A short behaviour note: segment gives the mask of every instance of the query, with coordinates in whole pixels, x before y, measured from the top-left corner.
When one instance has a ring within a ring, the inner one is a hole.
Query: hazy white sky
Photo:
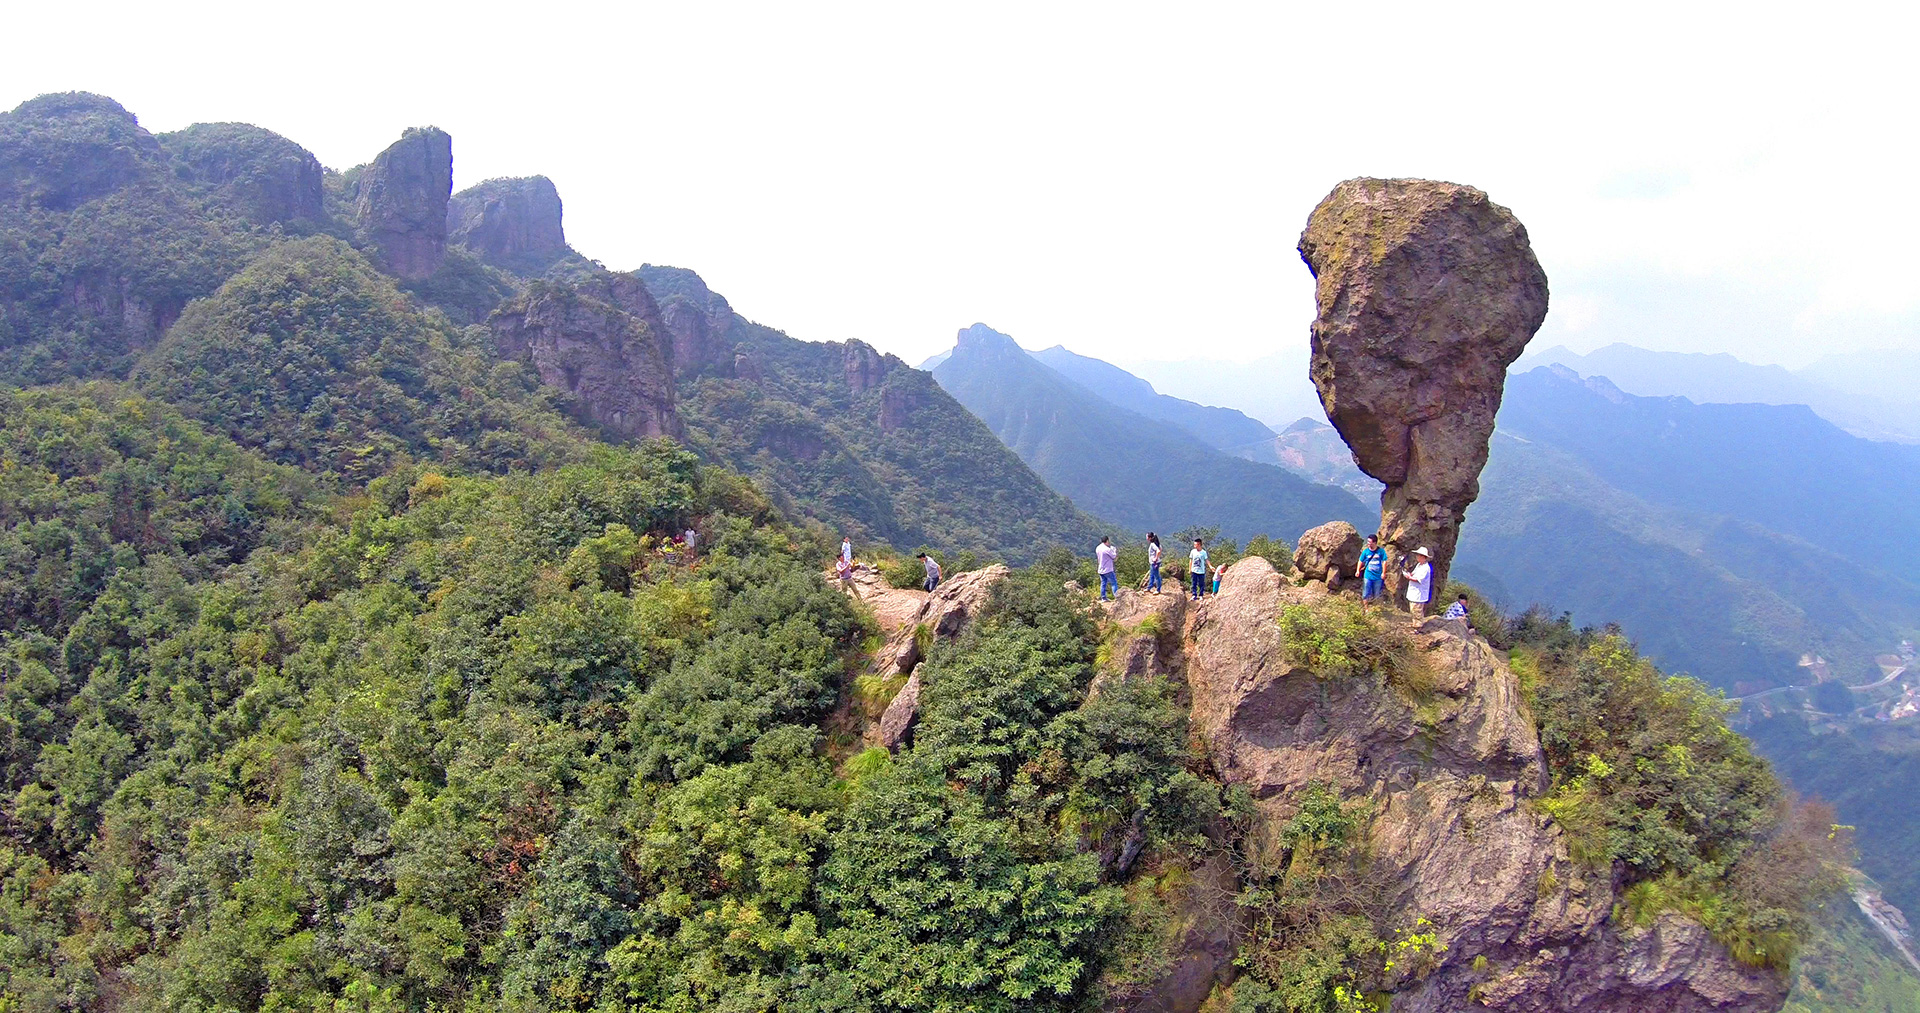
[[[496,175],[548,174],[562,193],[570,242],[614,269],[656,262],[695,268],[745,315],[806,339],[862,338],[913,362],[950,344],[957,329],[981,319],[1035,348],[1056,343],[1111,359],[1245,358],[1304,348],[1312,288],[1293,246],[1310,210],[1337,180],[1358,175],[1428,176],[1477,184],[1521,216],[1552,281],[1553,308],[1537,342],[1587,350],[1612,341],[1799,365],[1827,351],[1920,345],[1920,203],[1910,195],[1916,168],[1916,5],[1454,4],[515,4],[309,6],[152,3],[20,6],[6,15],[13,44],[0,68],[0,108],[49,90],[90,89],[117,98],[156,132],[214,119],[250,121],[292,137],[336,169],[364,162],[410,125],[436,123],[454,136],[456,188]]]

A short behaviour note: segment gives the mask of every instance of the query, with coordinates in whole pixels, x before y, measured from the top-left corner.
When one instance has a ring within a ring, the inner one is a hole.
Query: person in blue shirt
[[[1200,600],[1204,592],[1207,578],[1209,556],[1203,545],[1203,540],[1196,537],[1193,541],[1193,548],[1190,554],[1190,568],[1191,596],[1194,601]]]
[[[1444,620],[1455,620],[1470,621],[1469,597],[1463,593],[1458,596],[1457,601],[1447,607],[1443,615]]]
[[[1384,593],[1384,566],[1387,556],[1379,545],[1377,535],[1369,535],[1366,540],[1365,547],[1360,555],[1356,575],[1363,579],[1362,601],[1371,601]]]

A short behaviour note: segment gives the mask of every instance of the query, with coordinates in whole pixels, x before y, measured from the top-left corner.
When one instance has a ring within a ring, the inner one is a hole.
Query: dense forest
[[[1079,563],[1062,550],[1004,581],[960,639],[932,647],[913,741],[897,752],[861,748],[844,726],[877,633],[873,616],[822,579],[829,542],[699,440],[615,440],[455,311],[504,277],[471,257],[402,288],[338,211],[346,183],[332,176],[316,202],[286,201],[274,180],[303,179],[311,157],[256,128],[194,129],[163,145],[103,98],[54,95],[0,119],[6,387],[0,409],[0,1010],[646,1010],[914,1011],[1096,1009],[1134,993],[1168,964],[1166,891],[1204,861],[1227,861],[1248,927],[1237,1013],[1377,1010],[1431,939],[1378,919],[1366,896],[1366,800],[1311,786],[1271,846],[1254,848],[1254,800],[1212,771],[1171,680],[1118,680],[1094,691],[1112,631],[1065,580]],[[1628,883],[1622,923],[1684,911],[1749,965],[1783,968],[1805,942],[1846,840],[1818,807],[1795,806],[1699,683],[1665,678],[1611,632],[1483,612],[1479,623],[1512,656],[1554,780],[1538,811],[1565,826],[1583,861]],[[1391,630],[1364,612],[1274,617],[1314,673],[1400,700]]]

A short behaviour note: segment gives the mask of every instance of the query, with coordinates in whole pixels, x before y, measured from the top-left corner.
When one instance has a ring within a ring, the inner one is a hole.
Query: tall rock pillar
[[[1444,588],[1466,508],[1477,496],[1506,374],[1544,319],[1548,304],[1547,279],[1531,250],[1526,230],[1514,215],[1471,186],[1423,180],[1359,178],[1340,183],[1313,211],[1297,248],[1316,280],[1317,315],[1311,330],[1311,375],[1329,419],[1352,450],[1357,467],[1384,483],[1380,539],[1390,552],[1389,588],[1403,602],[1399,567],[1404,556],[1424,544],[1433,551],[1435,596]]]
[[[452,180],[451,138],[436,127],[410,128],[361,172],[356,191],[356,220],[364,234],[375,245],[385,266],[400,278],[417,281],[434,273],[444,261],[447,232],[447,212]]]

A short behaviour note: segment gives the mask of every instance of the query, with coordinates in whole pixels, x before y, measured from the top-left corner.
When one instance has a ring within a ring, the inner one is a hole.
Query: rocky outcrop
[[[1097,693],[1112,681],[1148,677],[1165,677],[1176,672],[1180,663],[1181,643],[1188,610],[1188,596],[1170,582],[1169,587],[1160,594],[1129,588],[1122,588],[1110,602],[1096,602],[1110,624],[1105,635],[1109,640],[1106,663],[1096,674],[1090,693]]]
[[[437,127],[411,128],[362,170],[357,182],[355,215],[359,228],[377,250],[383,266],[402,279],[419,280],[436,272],[444,261],[447,232],[447,207],[451,193],[452,171],[451,137]]]
[[[681,379],[704,374],[733,375],[737,358],[731,332],[734,314],[725,298],[711,291],[695,272],[680,268],[645,265],[636,273],[659,302],[665,327],[671,336],[676,374]]]
[[[316,157],[296,143],[269,130],[242,123],[204,123],[158,137],[171,156],[175,175],[213,190],[216,199],[258,225],[318,222],[324,217],[323,170]]]
[[[843,345],[843,364],[845,379],[850,388],[856,395],[877,386],[884,380],[887,370],[881,354],[871,346],[861,341],[849,340]]]
[[[612,275],[581,285],[534,283],[524,294],[498,308],[488,321],[501,356],[529,363],[544,384],[569,391],[576,397],[576,414],[621,436],[631,438],[681,435],[682,431],[675,404],[675,389],[667,344],[648,316],[658,317],[644,286],[630,276]]]
[[[446,213],[446,239],[467,248],[488,264],[512,271],[537,274],[568,253],[562,222],[563,206],[556,187],[544,176],[488,180],[455,194],[448,202]]]
[[[1311,374],[1329,419],[1348,444],[1360,469],[1384,483],[1380,536],[1389,554],[1389,585],[1399,601],[1398,562],[1422,544],[1432,547],[1436,592],[1444,586],[1465,509],[1476,498],[1508,366],[1518,357],[1546,316],[1548,283],[1517,217],[1475,188],[1440,181],[1363,179],[1342,182],[1313,210],[1298,249],[1315,278],[1318,313],[1311,330]]]
[[[1355,574],[1364,541],[1355,526],[1343,521],[1335,521],[1312,528],[1299,536],[1292,558],[1293,567],[1308,578],[1324,582],[1331,590]]]
[[[921,683],[917,668],[935,641],[956,639],[989,602],[994,586],[1009,574],[1007,566],[996,564],[981,569],[953,575],[931,593],[919,590],[891,588],[877,572],[868,567],[856,571],[856,593],[868,604],[888,639],[875,656],[870,671],[881,676],[908,675],[908,679],[867,734],[868,741],[894,751],[907,741],[917,717]]]
[[[1367,846],[1388,923],[1411,926],[1424,917],[1447,948],[1420,972],[1404,971],[1392,988],[1394,1013],[1436,1013],[1467,1009],[1617,1013],[1648,1010],[1762,1013],[1778,1009],[1786,994],[1782,976],[1738,964],[1696,924],[1669,915],[1645,930],[1624,929],[1609,917],[1621,892],[1610,871],[1572,861],[1559,828],[1527,803],[1549,786],[1544,757],[1512,674],[1501,654],[1455,624],[1390,617],[1431,679],[1431,697],[1417,709],[1399,690],[1365,677],[1326,680],[1288,660],[1276,616],[1287,603],[1313,604],[1329,593],[1315,584],[1293,588],[1263,558],[1249,557],[1230,566],[1219,594],[1194,607],[1182,665],[1196,734],[1222,779],[1247,786],[1263,816],[1249,845],[1256,853],[1276,847],[1272,832],[1294,813],[1293,797],[1311,782],[1324,782],[1373,804]]]

